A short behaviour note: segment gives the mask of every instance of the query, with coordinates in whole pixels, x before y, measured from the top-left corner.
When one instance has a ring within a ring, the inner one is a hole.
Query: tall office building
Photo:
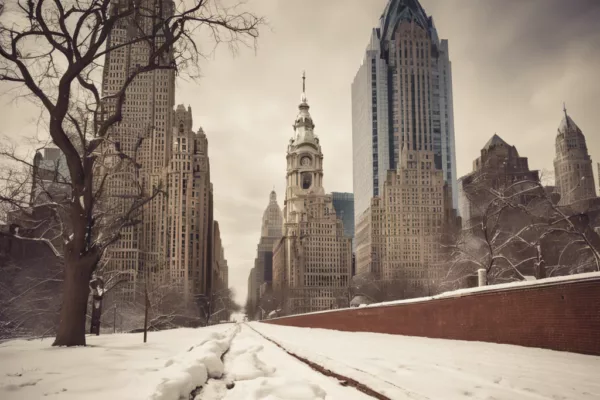
[[[554,162],[556,191],[561,194],[560,205],[570,205],[578,201],[585,200],[589,200],[596,197],[595,180],[594,181],[592,162],[587,149],[586,140],[581,130],[570,117],[565,108],[564,113],[565,115],[560,124],[556,138],[556,153]]]
[[[432,18],[427,15],[417,0],[390,0],[381,17],[379,27],[372,30],[365,56],[352,84],[353,180],[355,203],[355,221],[370,206],[371,198],[382,194],[382,187],[389,170],[395,170],[400,163],[404,146],[411,150],[427,150],[433,152],[435,167],[443,171],[443,176],[450,189],[453,208],[457,208],[458,201],[454,131],[451,63],[449,58],[448,41],[439,39]]]
[[[298,114],[294,123],[294,136],[290,139],[287,152],[286,188],[283,217],[283,237],[276,245],[273,251],[273,290],[280,299],[284,314],[292,314],[323,310],[347,305],[347,290],[351,274],[352,258],[351,239],[343,234],[343,222],[336,217],[331,195],[325,193],[323,185],[323,155],[318,137],[314,133],[315,124],[310,114],[303,84],[303,90]]]
[[[256,315],[253,315],[256,311],[258,304],[258,290],[256,287],[256,275],[255,270],[256,269],[252,268],[249,273],[248,277],[247,292],[246,307],[246,311],[251,314],[246,316],[250,319],[254,319]]]
[[[278,204],[275,191],[270,192],[269,203],[263,214],[261,232],[261,236],[257,248],[257,255],[254,266],[255,274],[255,280],[254,289],[258,294],[258,298],[260,298],[261,286],[265,292],[264,285],[272,281],[273,269],[272,258],[273,260],[273,247],[275,243],[281,239],[282,235],[283,217],[281,209]]]
[[[140,184],[146,194],[152,193],[154,187],[165,187],[171,152],[174,101],[175,93],[175,72],[170,69],[158,69],[138,75],[128,87],[122,110],[122,121],[111,128],[110,137],[115,146],[106,150],[114,155],[105,160],[106,165],[113,168],[120,163],[119,152],[136,159],[139,169],[132,163],[123,162],[118,170],[114,170],[106,184],[107,206],[110,212],[121,213],[129,208],[138,192],[136,186]],[[121,239],[107,251],[107,271],[130,272],[131,279],[124,289],[132,296],[135,292],[135,282],[138,272],[151,273],[164,269],[167,264],[166,256],[166,196],[160,195],[140,210],[141,224],[123,229]],[[129,19],[120,19],[111,31],[107,40],[107,46],[113,47],[123,43],[134,42],[107,54],[103,71],[102,92],[104,98],[120,91],[129,75],[139,65],[147,65],[151,47],[159,45],[162,40],[161,35],[156,35],[153,43],[143,40],[136,43],[135,38],[147,34],[153,25],[152,18],[137,10]],[[167,17],[173,14],[173,1],[142,0],[140,10],[147,7]],[[105,118],[115,113],[115,98],[104,101],[103,111]],[[113,3],[114,8],[128,8],[129,0],[120,0]],[[165,65],[171,62],[168,55],[159,61]]]
[[[123,229],[121,239],[107,251],[107,264],[102,273],[109,275],[114,272],[131,274],[127,284],[122,286],[127,297],[135,296],[137,280],[144,279],[162,282],[166,280],[179,285],[183,293],[190,299],[198,295],[205,295],[227,284],[228,269],[220,239],[220,234],[213,221],[213,199],[208,154],[208,142],[203,130],[193,131],[192,110],[181,105],[175,110],[175,71],[164,68],[140,74],[128,86],[122,110],[122,120],[110,130],[111,145],[104,149],[106,157],[103,163],[110,171],[104,194],[108,200],[101,205],[118,215],[129,209],[142,188],[143,196],[150,196],[158,188],[161,193],[138,211],[139,224]],[[149,34],[156,24],[155,15],[168,17],[174,13],[174,3],[170,0],[140,0],[131,17],[119,21],[111,31],[107,40],[109,46],[131,43],[107,54],[103,72],[102,95],[106,97],[119,92],[132,71],[141,65],[148,65],[148,58],[153,48],[161,45],[164,39],[160,31]],[[115,99],[108,98],[103,105],[103,117],[108,119],[115,111]],[[113,8],[127,8],[131,6],[131,0],[114,0]],[[166,65],[170,64],[172,55],[168,53],[157,62]],[[146,40],[136,41],[141,35],[154,37],[153,44]]]
[[[185,109],[184,105],[179,105],[174,113],[172,155],[168,172],[168,191],[167,234],[168,250],[166,254],[172,281],[181,283],[184,293],[188,295],[206,294],[208,290],[207,284],[211,270],[207,267],[210,261],[208,237],[211,233],[210,192],[210,174],[208,152],[208,141],[201,127],[196,134],[192,129],[193,122],[191,108]]]
[[[434,293],[442,273],[440,240],[446,225],[455,223],[453,209],[457,203],[452,101],[451,74],[447,42],[439,40],[433,23],[416,0],[390,0],[380,21],[380,27],[373,31],[367,55],[353,84],[353,119],[358,122],[353,128],[356,231],[356,273],[372,273],[377,278],[388,282],[388,298],[412,297]],[[372,181],[373,192],[364,191],[360,181]]]
[[[210,289],[212,293],[217,295],[217,298],[222,298],[227,288],[229,288],[229,267],[227,263],[227,259],[225,257],[225,249],[223,246],[223,242],[221,238],[221,232],[218,221],[213,221],[213,241],[212,256]]]

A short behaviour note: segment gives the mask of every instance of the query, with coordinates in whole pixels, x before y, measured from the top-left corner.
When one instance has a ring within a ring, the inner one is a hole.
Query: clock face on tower
[[[310,166],[311,162],[311,161],[310,157],[306,156],[305,156],[301,158],[301,166]]]

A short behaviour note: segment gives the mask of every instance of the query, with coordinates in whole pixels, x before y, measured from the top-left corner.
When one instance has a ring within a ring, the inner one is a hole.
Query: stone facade
[[[293,314],[323,310],[347,305],[347,289],[351,275],[352,257],[352,239],[344,235],[343,222],[336,217],[331,195],[325,193],[323,185],[323,155],[318,137],[314,133],[314,125],[304,91],[303,91],[298,115],[294,124],[295,133],[288,144],[287,157],[286,190],[284,208],[283,238],[275,247],[273,257],[274,278],[273,287],[280,291],[284,314]]]
[[[356,274],[371,274],[375,279],[384,281],[389,286],[386,290],[388,298],[413,297],[432,294],[442,274],[441,261],[440,241],[451,215],[449,194],[441,170],[435,168],[432,151],[410,151],[405,149],[399,169],[389,172],[383,186],[382,196],[373,198],[369,209],[362,214],[358,224],[356,258]]]
[[[168,193],[167,230],[169,271],[172,281],[181,283],[185,294],[190,296],[208,293],[208,276],[211,272],[209,265],[209,239],[211,222],[209,209],[210,175],[208,152],[208,141],[201,127],[196,134],[192,129],[192,113],[190,107],[186,110],[183,105],[179,105],[174,113],[172,155],[168,175]]]
[[[588,200],[596,196],[596,192],[592,166],[592,161],[589,155],[585,138],[581,130],[570,117],[565,110],[565,115],[558,129],[558,133],[556,137],[556,156],[554,161],[555,179],[556,190],[561,196],[559,205],[569,205],[582,200]]]

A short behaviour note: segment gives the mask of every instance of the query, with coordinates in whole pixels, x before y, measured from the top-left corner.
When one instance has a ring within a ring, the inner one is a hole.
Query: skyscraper
[[[128,209],[138,192],[138,184],[146,194],[161,186],[164,190],[171,153],[174,99],[175,95],[175,72],[171,69],[158,69],[138,75],[128,87],[122,110],[122,121],[111,129],[110,137],[115,146],[107,150],[113,153],[113,157],[105,159],[106,165],[115,166],[121,158],[118,153],[134,158],[139,168],[132,163],[126,163],[107,180],[105,193],[109,200],[108,209],[119,214]],[[140,211],[140,224],[123,229],[120,240],[107,251],[107,272],[129,272],[131,278],[125,290],[133,295],[135,288],[135,279],[141,271],[151,274],[166,267],[166,197],[160,194]],[[151,47],[159,44],[162,35],[155,35],[154,44],[145,40],[135,41],[136,36],[148,35],[142,31],[152,29],[151,17],[136,12],[130,19],[120,19],[107,37],[107,47],[113,47],[123,43],[132,43],[107,53],[103,71],[102,90],[103,97],[111,96],[121,90],[130,72],[138,65],[146,65]],[[173,13],[174,4],[170,1],[141,0],[141,8],[147,7],[167,17]],[[104,115],[109,116],[115,112],[115,98],[109,98],[103,105]],[[128,7],[128,0],[115,1],[113,7]],[[167,57],[159,62],[170,63]]]
[[[273,268],[274,272],[273,291],[279,296],[284,313],[291,314],[323,310],[347,305],[347,290],[351,273],[352,259],[351,238],[344,235],[342,221],[336,217],[331,195],[325,193],[323,185],[323,155],[318,137],[314,133],[315,124],[310,114],[303,83],[303,90],[298,114],[294,123],[294,136],[290,139],[287,151],[286,191],[284,205],[283,237],[273,250]]]
[[[432,18],[427,15],[417,0],[390,0],[381,16],[379,27],[372,30],[365,56],[352,84],[353,180],[355,203],[355,221],[369,206],[372,197],[381,195],[382,186],[388,171],[396,169],[400,162],[404,145],[410,150],[427,150],[433,152],[435,168],[441,169],[450,190],[453,208],[457,208],[458,198],[456,183],[456,167],[451,70],[447,40],[440,40]]]
[[[427,16],[417,0],[390,0],[381,18],[379,28],[373,30],[366,57],[353,84],[353,131],[356,232],[356,270],[358,274],[369,273],[386,282],[388,298],[414,297],[433,293],[441,275],[440,239],[447,224],[455,224],[453,209],[457,203],[452,100],[451,72],[447,41],[440,41],[431,17]],[[366,181],[374,183],[366,190],[360,185]]]
[[[554,162],[556,191],[561,194],[560,205],[570,205],[581,200],[588,200],[594,198],[596,195],[595,183],[593,173],[592,161],[589,155],[585,138],[581,130],[575,123],[567,113],[565,107],[564,113],[565,115],[560,124],[556,138],[556,154]]]
[[[209,210],[210,174],[208,154],[208,141],[201,127],[196,134],[192,129],[193,120],[191,108],[185,109],[184,105],[179,105],[174,113],[172,154],[168,175],[167,243],[168,249],[166,256],[168,260],[171,280],[182,284],[184,293],[188,295],[206,294],[209,289],[207,285],[211,271],[208,266],[210,261],[208,237],[211,233],[211,216]]]
[[[129,274],[130,278],[123,287],[126,295],[135,296],[136,280],[143,278],[161,282],[167,280],[179,286],[188,299],[201,295],[209,295],[213,288],[227,286],[228,270],[218,230],[213,220],[213,200],[208,153],[208,141],[203,130],[193,131],[192,110],[181,105],[175,110],[175,72],[170,68],[161,68],[136,76],[126,89],[122,112],[122,120],[110,130],[111,144],[105,150],[106,158],[102,164],[110,169],[105,191],[107,211],[119,215],[128,210],[140,196],[147,197],[156,192],[160,193],[136,212],[140,223],[123,229],[120,240],[108,249],[104,274]],[[154,19],[158,15],[167,18],[174,13],[174,3],[170,0],[140,0],[129,19],[120,19],[111,31],[107,40],[109,47],[130,43],[106,54],[103,72],[102,87],[103,97],[114,95],[122,89],[131,72],[148,63],[148,58],[154,48],[164,40],[162,32],[151,32],[156,26]],[[103,116],[107,117],[115,113],[115,99],[109,97],[103,104]],[[131,6],[131,0],[114,0],[113,8],[126,8]],[[171,52],[157,61],[162,65],[170,65]],[[152,37],[152,41],[135,39],[141,36]]]
[[[273,247],[274,243],[281,239],[282,235],[283,217],[281,209],[278,204],[275,191],[270,192],[269,203],[263,214],[261,232],[261,236],[257,248],[257,255],[254,266],[256,282],[254,288],[259,293],[262,285],[267,282],[271,282],[273,273],[272,269]]]

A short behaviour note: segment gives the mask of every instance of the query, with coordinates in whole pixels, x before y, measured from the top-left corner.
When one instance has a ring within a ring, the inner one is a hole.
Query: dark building
[[[539,172],[535,170],[529,170],[528,159],[520,156],[515,146],[510,145],[497,135],[495,133],[481,151],[481,155],[473,163],[473,171],[459,179],[458,185],[459,189],[459,201],[460,213],[465,227],[469,226],[471,220],[475,220],[481,216],[482,208],[491,200],[488,189],[501,190],[508,188],[515,182],[539,182]],[[521,191],[525,193],[531,193],[524,190],[522,185],[513,187],[513,191]],[[527,199],[523,197],[521,203],[527,203]]]
[[[333,204],[336,214],[343,222],[344,234],[347,236],[352,237],[353,241],[353,249],[354,247],[354,233],[355,229],[354,208],[354,197],[353,193],[332,192]]]
[[[59,318],[60,303],[62,299],[62,280],[63,274],[62,263],[57,251],[48,242],[32,239],[17,237],[7,229],[0,226],[0,340],[17,337],[44,336],[53,335]]]

